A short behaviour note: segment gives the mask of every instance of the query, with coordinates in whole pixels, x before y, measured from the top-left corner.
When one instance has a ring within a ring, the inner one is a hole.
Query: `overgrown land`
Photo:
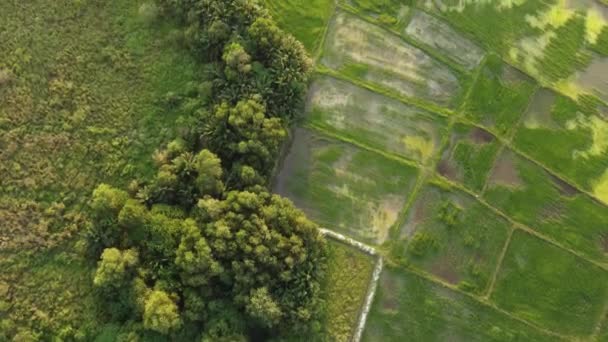
[[[325,279],[326,268],[338,275],[351,265],[368,275],[372,264],[334,243],[329,248],[315,225],[287,200],[268,192],[267,187],[288,128],[301,108],[311,63],[301,42],[279,29],[266,10],[255,1],[222,0],[84,1],[9,0],[0,2],[0,248],[0,340],[29,341],[230,341],[326,338],[330,313],[341,308],[326,304],[321,284],[340,283],[334,278]],[[349,327],[358,314],[350,311],[330,316]],[[368,278],[353,279],[357,299],[363,295]],[[354,295],[329,286],[332,295]],[[328,252],[333,261],[326,267]]]

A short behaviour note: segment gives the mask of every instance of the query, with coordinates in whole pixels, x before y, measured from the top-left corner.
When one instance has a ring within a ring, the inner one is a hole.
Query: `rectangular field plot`
[[[473,121],[490,128],[503,135],[507,135],[516,125],[519,119],[523,114],[535,88],[534,81],[522,73],[505,64],[496,55],[491,55],[487,59],[482,71],[474,85],[464,109],[467,117]]]
[[[387,159],[376,153],[361,149],[354,146],[321,136],[308,130],[297,129],[291,149],[284,161],[282,170],[278,173],[274,191],[288,197],[314,221],[323,226],[346,234],[354,238],[370,243],[382,243],[386,238],[391,227],[395,224],[416,180],[417,172],[414,168],[393,160]]]
[[[483,342],[494,341],[523,341],[546,342],[563,341],[557,337],[545,334],[531,327],[469,297],[427,280],[409,272],[390,268],[385,268],[380,278],[374,302],[369,315],[362,340],[368,342],[393,341],[397,342],[406,341],[442,342],[449,341]]]
[[[608,263],[608,208],[560,180],[550,175],[543,169],[530,161],[517,156],[509,150],[504,150],[497,160],[492,172],[484,197],[487,201],[517,221],[527,224],[531,228],[588,257],[602,263]]]
[[[323,334],[326,341],[351,341],[358,321],[360,312],[364,303],[371,280],[375,262],[374,258],[356,249],[328,238],[328,266],[322,290],[322,297],[326,302],[326,310],[323,323]]]
[[[598,198],[608,204],[608,114],[600,111],[590,112],[589,109],[584,110],[572,100],[544,88],[536,94],[520,128],[515,135],[514,142],[517,147],[545,165],[549,168],[570,179],[582,188],[591,191]]]
[[[499,148],[500,144],[492,134],[480,128],[458,123],[453,126],[449,144],[443,153],[440,161],[437,166],[438,173],[451,180],[462,184],[469,189],[476,192],[480,192],[492,167],[492,164]]]
[[[396,154],[409,159],[424,163],[436,154],[441,142],[441,138],[446,130],[446,119],[423,110],[386,97],[344,81],[322,76],[314,82],[309,90],[309,97],[307,109],[309,123],[371,147]]]
[[[507,238],[510,224],[467,194],[455,190],[445,189],[429,183],[418,196],[408,215],[406,223],[402,229],[402,234],[408,238],[407,255],[413,265],[467,291],[480,293],[485,290],[496,267],[498,258]]]
[[[411,10],[412,0],[338,0],[342,5],[362,15],[379,24],[387,26],[398,30],[404,26]]]
[[[458,103],[462,89],[458,74],[445,65],[435,60],[421,50],[408,44],[398,36],[348,13],[341,11],[336,14],[334,19],[329,26],[321,63],[349,77],[362,80],[400,95],[411,98],[419,98],[442,106],[453,107]]]
[[[498,306],[538,325],[563,334],[582,338],[591,335],[602,317],[602,310],[608,300],[608,273],[568,252],[524,232],[516,231],[503,261],[491,298]]]
[[[465,68],[470,70],[476,67],[483,58],[484,51],[474,43],[466,38],[456,31],[447,23],[433,16],[421,11],[416,10],[413,17],[405,30],[407,35],[422,43],[427,45],[436,50],[441,54],[451,59]]]

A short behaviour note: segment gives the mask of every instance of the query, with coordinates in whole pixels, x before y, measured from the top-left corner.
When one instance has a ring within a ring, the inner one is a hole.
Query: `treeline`
[[[316,226],[287,200],[268,192],[268,183],[289,124],[301,108],[311,64],[301,44],[278,28],[265,10],[254,0],[158,0],[158,7],[162,15],[179,20],[184,29],[178,37],[200,61],[206,80],[185,94],[168,93],[164,100],[165,106],[179,106],[188,114],[181,124],[180,136],[155,153],[156,175],[150,180],[134,180],[126,191],[103,184],[97,186],[91,201],[93,223],[87,233],[89,254],[99,262],[94,279],[108,320],[122,324],[119,340],[149,340],[153,339],[219,341],[238,341],[280,339],[298,334],[311,337],[318,329],[320,280],[324,271],[325,243]]]

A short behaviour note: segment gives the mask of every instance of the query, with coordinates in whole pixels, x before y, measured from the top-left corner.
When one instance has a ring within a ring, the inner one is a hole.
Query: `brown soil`
[[[540,220],[545,221],[552,221],[557,222],[561,221],[563,217],[563,213],[566,209],[563,203],[557,201],[552,203],[551,203],[544,207],[539,214]]]
[[[600,245],[604,253],[608,253],[608,233],[605,233],[600,236]]]
[[[574,195],[580,194],[580,191],[573,186],[558,178],[552,175],[550,175],[550,177],[554,184],[558,189],[559,190],[561,195],[569,197],[576,196]]]
[[[446,255],[434,263],[431,267],[431,273],[452,284],[458,284],[460,281],[460,277],[457,272],[454,266],[451,262],[451,259]]]
[[[396,311],[399,309],[399,305],[398,296],[400,284],[397,283],[397,279],[393,277],[389,276],[384,276],[379,280],[382,291],[382,296],[381,305],[383,310],[390,311]]]
[[[490,133],[480,128],[475,127],[470,133],[469,137],[474,143],[479,144],[485,144],[490,143],[494,141],[494,136]]]
[[[503,73],[501,77],[504,81],[511,84],[515,84],[524,82],[529,81],[527,82],[532,82],[532,79],[524,73],[517,69],[507,65],[506,64],[503,68]]]
[[[508,186],[513,187],[518,187],[523,185],[523,183],[516,168],[515,162],[513,154],[509,151],[505,151],[497,160],[491,175],[490,180],[492,184],[499,184]]]
[[[451,165],[450,164],[448,160],[444,159],[443,159],[438,163],[437,168],[437,172],[441,175],[451,180],[457,180],[457,172],[455,168]]]

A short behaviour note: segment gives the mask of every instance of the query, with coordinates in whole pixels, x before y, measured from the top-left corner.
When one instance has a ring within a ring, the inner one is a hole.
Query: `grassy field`
[[[605,303],[608,299],[608,274],[595,266],[560,249],[525,233],[517,231],[514,235],[497,278],[496,285],[491,297],[499,306],[524,318],[555,331],[582,338],[590,336],[602,318]]]
[[[480,128],[458,123],[454,125],[447,145],[442,154],[441,159],[437,166],[437,172],[441,175],[451,180],[462,184],[469,189],[476,192],[481,192],[485,184],[500,146],[496,138],[488,132]]]
[[[453,291],[410,272],[387,268],[381,276],[377,292],[364,335],[363,341],[402,341],[406,338],[413,341],[536,341],[560,341],[559,338],[540,332],[465,295]]]
[[[446,282],[474,293],[483,293],[487,287],[497,264],[500,252],[507,239],[509,232],[509,224],[468,195],[453,189],[428,183],[418,196],[410,211],[400,234],[408,239],[407,256],[412,265],[434,275]]]
[[[283,166],[277,177],[274,188],[276,192],[289,198],[299,207],[323,227],[330,228],[350,235],[369,243],[383,243],[387,237],[389,230],[397,221],[415,181],[417,173],[415,169],[404,164],[377,154],[321,135],[304,129],[298,129],[295,133],[290,151],[283,162]]]
[[[79,336],[91,340],[99,327],[91,289],[91,264],[86,263],[79,251],[78,236],[88,223],[84,216],[85,202],[94,186],[100,182],[122,185],[133,176],[146,176],[151,173],[150,156],[156,147],[173,136],[181,108],[170,109],[162,103],[168,91],[188,91],[188,83],[199,78],[195,62],[175,43],[170,22],[155,20],[155,7],[142,1],[68,2],[37,1],[4,1],[0,3],[1,40],[0,51],[0,199],[0,286],[6,294],[0,298],[0,341],[4,333],[13,334],[20,327],[69,339]]]

